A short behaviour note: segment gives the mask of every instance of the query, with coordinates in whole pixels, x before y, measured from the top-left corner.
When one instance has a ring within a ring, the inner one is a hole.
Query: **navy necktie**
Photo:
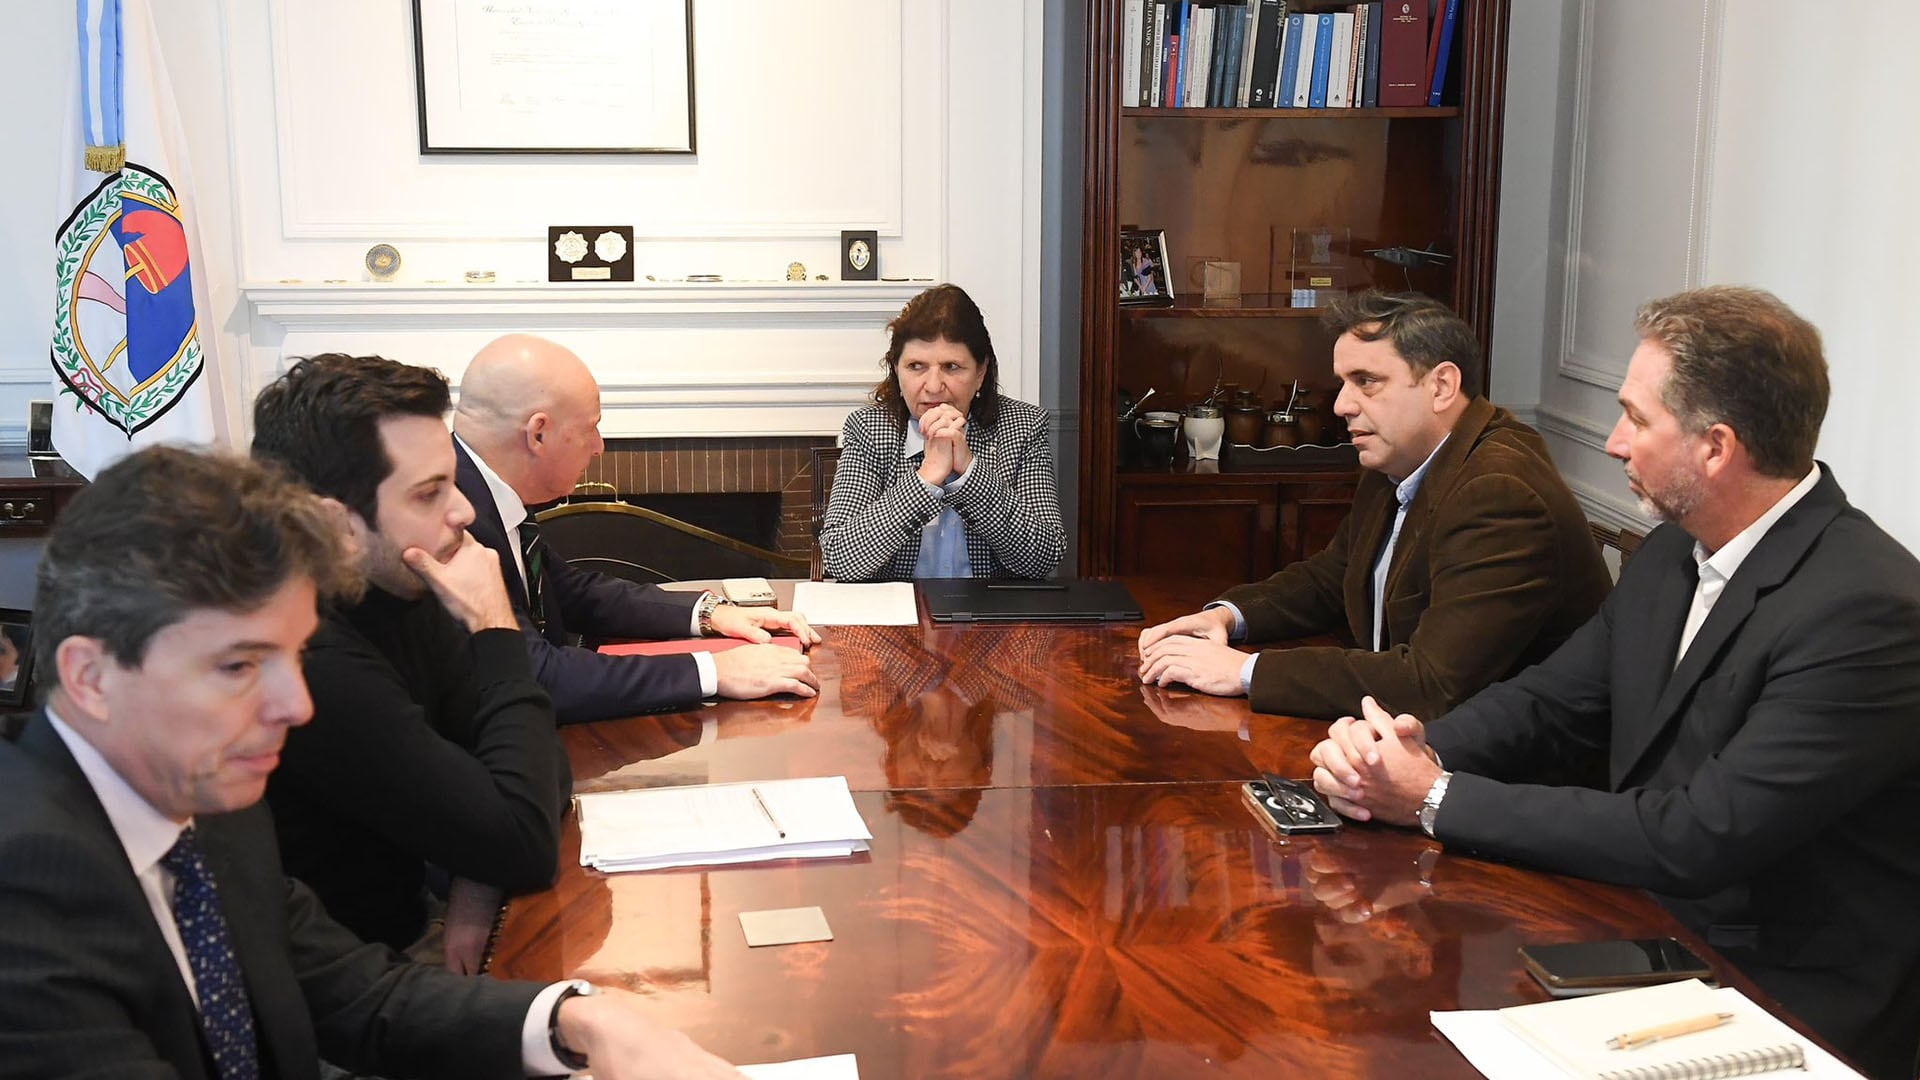
[[[174,876],[173,913],[197,991],[202,1032],[221,1080],[258,1080],[259,1069],[252,1013],[226,921],[220,907],[216,887],[201,851],[193,827],[187,827],[160,862]]]

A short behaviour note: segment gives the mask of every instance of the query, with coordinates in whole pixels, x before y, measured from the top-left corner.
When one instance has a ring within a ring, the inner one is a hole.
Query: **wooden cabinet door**
[[[1328,546],[1340,525],[1350,512],[1355,485],[1348,481],[1282,485],[1278,493],[1280,526],[1277,537],[1276,564],[1282,567],[1320,552]]]
[[[1169,485],[1123,487],[1119,493],[1116,572],[1122,574],[1186,576],[1205,575],[1252,581],[1269,575],[1276,569],[1277,490],[1275,486]]]

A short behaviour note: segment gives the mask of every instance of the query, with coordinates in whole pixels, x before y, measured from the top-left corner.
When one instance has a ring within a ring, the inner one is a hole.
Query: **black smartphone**
[[[1712,967],[1674,938],[1522,945],[1517,951],[1528,972],[1554,997],[1574,996],[1694,978],[1711,980]]]
[[[1340,818],[1320,798],[1309,783],[1268,775],[1259,780],[1242,784],[1243,798],[1263,826],[1276,835],[1333,832],[1340,827]]]

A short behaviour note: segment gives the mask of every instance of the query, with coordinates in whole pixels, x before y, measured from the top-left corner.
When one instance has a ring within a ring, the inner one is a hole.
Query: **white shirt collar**
[[[914,455],[924,453],[925,445],[925,439],[916,419],[909,417],[905,427],[902,446],[902,454],[903,460],[911,459]]]
[[[114,768],[87,739],[72,729],[48,707],[45,714],[53,729],[61,738],[88,781],[121,842],[136,875],[147,873],[172,848],[188,824],[171,820],[145,800]]]
[[[482,456],[456,434],[454,438],[469,456],[493,497],[503,528],[511,534],[528,518],[525,504],[517,494],[486,462]]]
[[[1810,492],[1820,479],[1821,468],[1816,464],[1807,476],[1754,521],[1710,556],[1699,542],[1695,542],[1693,552],[1703,578],[1716,574],[1722,581],[1729,580],[1768,532],[1787,512]]]

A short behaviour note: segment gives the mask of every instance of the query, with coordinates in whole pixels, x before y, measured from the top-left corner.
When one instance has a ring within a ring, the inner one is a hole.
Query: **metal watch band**
[[[701,636],[717,636],[712,627],[712,614],[718,607],[732,602],[717,593],[709,591],[703,595],[696,608],[697,625]]]
[[[1435,836],[1434,827],[1438,809],[1447,791],[1451,777],[1451,772],[1442,772],[1435,780],[1424,797],[1418,813],[1418,820],[1421,828],[1430,838]]]

